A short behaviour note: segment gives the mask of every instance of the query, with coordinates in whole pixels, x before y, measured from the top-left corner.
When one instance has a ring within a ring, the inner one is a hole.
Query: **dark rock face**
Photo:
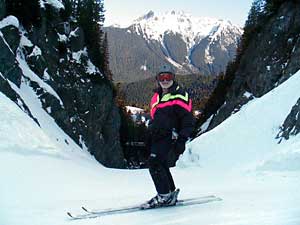
[[[281,140],[282,138],[289,139],[290,136],[294,136],[300,133],[300,97],[297,102],[293,107],[291,111],[285,120],[280,130],[281,130],[277,137],[278,138]]]
[[[167,33],[164,37],[164,44],[166,48],[165,56],[166,55],[170,57],[175,61],[180,64],[183,64],[185,61],[187,53],[187,46],[185,42],[184,42],[180,34]]]
[[[190,58],[193,65],[193,66],[197,67],[199,71],[204,74],[209,74],[210,72],[210,68],[207,62],[207,61],[204,50],[209,43],[209,42],[208,38],[203,38],[199,43],[199,44],[194,47],[191,53]]]
[[[0,36],[0,47],[1,51],[0,58],[0,90],[9,98],[14,102],[18,103],[19,107],[31,117],[32,117],[34,121],[38,122],[31,113],[29,109],[26,105],[21,97],[16,92],[13,87],[19,88],[21,83],[22,72],[17,63],[13,50],[16,51],[17,48],[15,44],[20,42],[20,35],[18,29],[10,25],[0,30],[3,36]],[[9,41],[6,40],[9,39]],[[11,43],[11,45],[8,44]]]
[[[217,40],[212,40],[212,37],[209,36],[201,40],[192,50],[190,57],[191,63],[198,69],[200,73],[205,74],[218,74],[225,71],[226,63],[234,59],[236,50],[236,43],[227,44],[226,41],[228,38],[233,40],[238,38],[235,32],[227,31],[225,35],[223,31]]]
[[[41,27],[34,27],[30,32],[26,32],[25,35],[28,39],[27,44],[22,43],[20,31],[15,26],[7,26],[0,30],[3,35],[0,39],[0,46],[1,50],[0,59],[0,90],[31,116],[38,123],[25,103],[13,87],[19,88],[22,80],[34,90],[40,101],[43,108],[70,137],[83,148],[87,147],[88,151],[100,162],[105,166],[120,168],[124,167],[123,154],[120,144],[119,137],[120,117],[114,99],[112,84],[102,75],[98,69],[92,66],[86,49],[84,45],[84,36],[81,28],[71,23],[65,22],[61,20],[58,11],[53,20],[49,21],[43,16]],[[33,80],[24,73],[20,67],[20,58],[26,61],[31,70],[39,77],[40,81]],[[44,85],[48,85],[57,95],[50,92]]]
[[[1,51],[0,58],[0,70],[3,76],[5,77],[9,77],[9,80],[15,84],[16,86],[20,87],[21,80],[21,76],[20,76],[22,73],[16,61],[14,53],[16,50],[15,44],[11,47],[9,44],[9,42],[13,43],[20,42],[20,37],[19,32],[16,28],[12,26],[7,26],[9,27],[5,27],[5,30],[1,30],[3,37],[0,37],[0,47]],[[10,38],[10,42],[6,40]],[[4,32],[7,31],[8,33]]]
[[[5,12],[5,0],[0,0],[0,20],[3,19],[6,13]]]
[[[292,1],[286,1],[279,9],[276,15],[272,16],[259,33],[255,34],[255,36],[251,41],[242,58],[234,80],[232,85],[226,97],[226,103],[220,109],[218,113],[213,119],[209,127],[211,129],[218,125],[251,99],[244,94],[247,92],[251,94],[251,96],[259,97],[265,94],[283,82],[300,69],[300,13],[300,4]]]

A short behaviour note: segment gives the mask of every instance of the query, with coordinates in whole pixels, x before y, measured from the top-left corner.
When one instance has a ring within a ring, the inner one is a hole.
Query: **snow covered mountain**
[[[186,13],[172,11],[161,14],[155,14],[152,10],[150,12],[134,21],[133,24],[126,28],[116,27],[112,26],[105,29],[108,34],[110,55],[110,64],[116,80],[130,81],[142,79],[154,75],[159,67],[163,63],[170,63],[179,74],[200,73],[208,75],[211,74],[217,74],[225,69],[227,62],[234,58],[238,41],[242,33],[242,29],[232,24],[228,21],[211,18],[201,17],[194,17]]]

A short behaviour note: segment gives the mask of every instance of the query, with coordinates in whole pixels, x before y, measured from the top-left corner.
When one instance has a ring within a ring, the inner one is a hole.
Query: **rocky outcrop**
[[[254,35],[241,59],[239,66],[232,84],[226,96],[225,102],[213,119],[210,124],[209,129],[211,129],[222,122],[247,102],[254,97],[260,97],[279,85],[300,69],[300,13],[300,3],[295,1],[285,1],[274,15],[269,18],[260,31]]]
[[[120,117],[115,103],[112,85],[91,62],[86,48],[84,44],[84,36],[81,28],[75,23],[71,21],[62,21],[58,10],[53,8],[51,12],[51,21],[43,10],[42,14],[42,21],[40,26],[34,26],[30,31],[22,30],[16,23],[1,28],[0,45],[1,50],[0,61],[0,90],[15,102],[39,124],[32,114],[32,110],[26,104],[18,90],[21,84],[29,86],[37,96],[43,108],[70,137],[83,148],[87,148],[92,155],[105,166],[120,168],[124,166],[123,155],[119,139]],[[12,19],[17,22],[16,17]]]
[[[16,48],[15,44],[10,47],[9,43],[19,43],[20,41],[20,36],[19,31],[15,26],[10,25],[1,29],[0,31],[2,35],[0,35],[0,47],[1,51],[0,58],[0,90],[8,97],[15,102],[18,102],[19,106],[25,111],[32,116],[26,105],[20,97],[14,90],[12,86],[20,87],[21,82],[22,72],[18,65],[16,61],[14,52]]]
[[[185,42],[183,40],[180,34],[166,33],[164,37],[164,41],[165,51],[164,55],[165,55],[171,58],[176,62],[180,64],[184,64],[186,59],[186,54],[187,46]]]
[[[293,107],[291,111],[285,120],[283,124],[280,129],[280,131],[277,137],[278,138],[281,140],[282,138],[289,139],[290,136],[294,136],[300,133],[300,97],[297,102]]]

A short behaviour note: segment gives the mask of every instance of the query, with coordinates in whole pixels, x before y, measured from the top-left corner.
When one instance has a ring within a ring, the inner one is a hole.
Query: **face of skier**
[[[171,87],[173,85],[174,81],[174,74],[170,73],[162,73],[158,75],[157,80],[158,80],[160,85],[163,89],[167,89]]]

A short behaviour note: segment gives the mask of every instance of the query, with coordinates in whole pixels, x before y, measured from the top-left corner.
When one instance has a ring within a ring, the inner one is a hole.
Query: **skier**
[[[150,151],[149,164],[149,171],[157,192],[157,195],[152,198],[140,207],[143,208],[154,208],[164,206],[175,205],[177,200],[179,189],[176,189],[168,164],[168,155],[170,150],[173,149],[178,159],[179,155],[183,153],[185,149],[185,144],[192,132],[194,127],[194,119],[192,113],[192,102],[187,92],[180,87],[175,80],[175,74],[170,66],[164,64],[156,75],[156,81],[158,82],[158,86],[151,100],[150,107],[151,121],[148,128],[149,130],[150,138],[145,142],[149,144]]]

